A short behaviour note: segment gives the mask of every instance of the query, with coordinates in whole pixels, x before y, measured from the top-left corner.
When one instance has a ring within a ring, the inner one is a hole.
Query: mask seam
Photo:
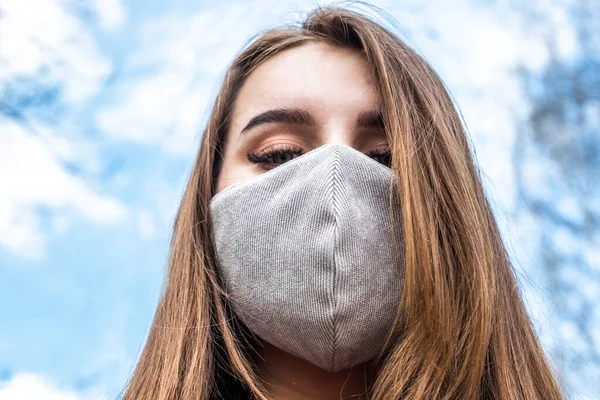
[[[332,370],[335,370],[336,366],[336,355],[338,351],[338,338],[337,325],[338,307],[336,286],[337,284],[337,269],[338,267],[336,257],[337,250],[336,248],[339,241],[339,214],[338,193],[339,189],[337,183],[339,183],[340,159],[340,151],[335,148],[334,161],[332,165],[332,203],[334,214],[334,230],[333,253],[333,280],[332,284],[333,314],[333,338],[332,363]]]

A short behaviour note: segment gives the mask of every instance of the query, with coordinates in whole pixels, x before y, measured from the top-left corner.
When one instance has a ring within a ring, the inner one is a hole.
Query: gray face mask
[[[232,309],[240,320],[261,339],[291,354],[304,359],[325,370],[339,371],[373,359],[379,355],[395,318],[401,294],[405,260],[399,201],[396,192],[396,180],[391,169],[349,146],[329,143],[321,146],[260,175],[232,184],[215,195],[209,204],[213,225],[211,237],[216,250],[217,266],[232,301]],[[396,237],[392,242],[389,203],[390,184],[394,184],[394,226]]]

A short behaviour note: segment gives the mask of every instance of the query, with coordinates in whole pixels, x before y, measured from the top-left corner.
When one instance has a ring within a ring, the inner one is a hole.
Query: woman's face
[[[339,143],[348,145],[389,166],[388,146],[379,111],[377,93],[366,61],[360,53],[321,43],[310,43],[283,52],[267,60],[251,73],[242,86],[235,103],[230,127],[225,139],[225,149],[216,189],[217,193],[229,185],[260,174],[326,143]]]

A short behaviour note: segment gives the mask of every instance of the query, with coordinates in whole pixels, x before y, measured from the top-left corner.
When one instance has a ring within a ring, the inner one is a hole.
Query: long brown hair
[[[524,307],[509,258],[484,191],[466,130],[441,79],[427,62],[389,30],[361,13],[338,7],[325,7],[313,10],[300,25],[267,31],[254,40],[237,56],[228,70],[204,131],[198,155],[175,220],[165,286],[143,352],[124,393],[124,399],[181,400],[191,399],[236,398],[226,390],[235,385],[259,399],[269,399],[250,360],[248,336],[236,322],[216,270],[214,252],[210,239],[211,220],[209,210],[236,95],[248,74],[265,60],[287,49],[317,41],[362,52],[371,68],[378,94],[386,133],[392,152],[392,168],[398,177],[398,194],[402,204],[401,215],[406,243],[405,280],[397,318],[400,335],[390,343],[377,367],[376,377],[368,398],[381,400],[398,399],[562,399],[561,392]]]

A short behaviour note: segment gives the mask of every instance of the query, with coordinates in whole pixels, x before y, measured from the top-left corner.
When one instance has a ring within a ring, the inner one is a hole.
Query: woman
[[[525,311],[503,242],[486,198],[470,150],[467,133],[440,78],[424,60],[388,30],[360,14],[340,8],[318,8],[299,27],[268,31],[239,54],[228,70],[203,135],[200,150],[175,221],[166,285],[143,352],[123,397],[127,399],[498,399],[562,399],[561,393]]]

